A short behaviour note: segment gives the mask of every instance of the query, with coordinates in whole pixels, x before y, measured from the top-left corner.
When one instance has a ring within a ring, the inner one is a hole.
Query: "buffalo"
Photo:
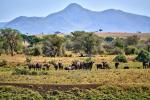
[[[94,62],[90,61],[92,62],[85,62],[83,65],[83,69],[89,70],[87,69],[91,70],[93,66]]]
[[[103,69],[103,65],[101,64],[96,64],[97,70],[99,69]]]
[[[150,66],[150,62],[148,62],[144,61],[143,64],[143,69],[145,69],[149,67]]]
[[[119,62],[116,62],[115,64],[115,68],[118,69],[119,65]]]

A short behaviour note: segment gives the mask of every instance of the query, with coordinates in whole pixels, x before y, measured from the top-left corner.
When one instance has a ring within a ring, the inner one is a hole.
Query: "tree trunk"
[[[14,52],[13,47],[14,46],[10,45],[11,56],[14,56]]]
[[[11,56],[14,56],[13,50],[11,50]]]

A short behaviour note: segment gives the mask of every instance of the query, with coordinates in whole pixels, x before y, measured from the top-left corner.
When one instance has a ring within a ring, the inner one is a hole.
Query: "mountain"
[[[0,22],[0,28],[4,27],[7,23],[8,22]]]
[[[57,31],[64,32],[69,32],[78,30],[91,31],[96,31],[100,28],[101,28],[105,31],[110,32],[135,32],[139,31],[144,32],[150,32],[150,17],[134,14],[125,12],[120,10],[110,9],[98,12],[89,10],[77,4],[73,3],[74,4],[71,4],[62,10],[56,13],[51,14],[45,17],[27,17],[23,16],[16,18],[13,20],[5,24],[3,24],[3,27],[8,27],[17,29],[24,33],[30,33],[34,34],[39,33],[53,33]],[[2,27],[1,23],[0,26]]]

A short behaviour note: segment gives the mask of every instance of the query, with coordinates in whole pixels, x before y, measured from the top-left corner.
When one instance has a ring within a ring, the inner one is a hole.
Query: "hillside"
[[[89,10],[77,4],[75,4],[73,3],[64,9],[56,13],[51,14],[45,17],[26,17],[24,16],[18,17],[11,21],[6,24],[3,24],[3,26],[0,22],[0,26],[14,28],[19,30],[24,33],[30,33],[35,34],[44,32],[45,33],[53,33],[57,31],[66,32],[64,33],[78,30],[92,31],[96,31],[100,29],[98,28],[102,28],[104,32],[135,32],[139,31],[144,32],[150,32],[150,17],[139,15],[128,13],[120,10],[110,9],[98,12]]]

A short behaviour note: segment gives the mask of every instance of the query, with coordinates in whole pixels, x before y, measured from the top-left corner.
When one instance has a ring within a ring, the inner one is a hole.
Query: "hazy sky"
[[[119,9],[124,11],[133,13],[138,14],[149,16],[150,16],[150,0],[0,0],[0,22],[4,22],[9,21],[19,16],[37,16],[41,17],[42,16],[46,16],[51,13],[56,12],[63,9],[64,8],[71,3],[77,3],[81,5],[85,8],[96,11],[100,11],[108,9]]]

